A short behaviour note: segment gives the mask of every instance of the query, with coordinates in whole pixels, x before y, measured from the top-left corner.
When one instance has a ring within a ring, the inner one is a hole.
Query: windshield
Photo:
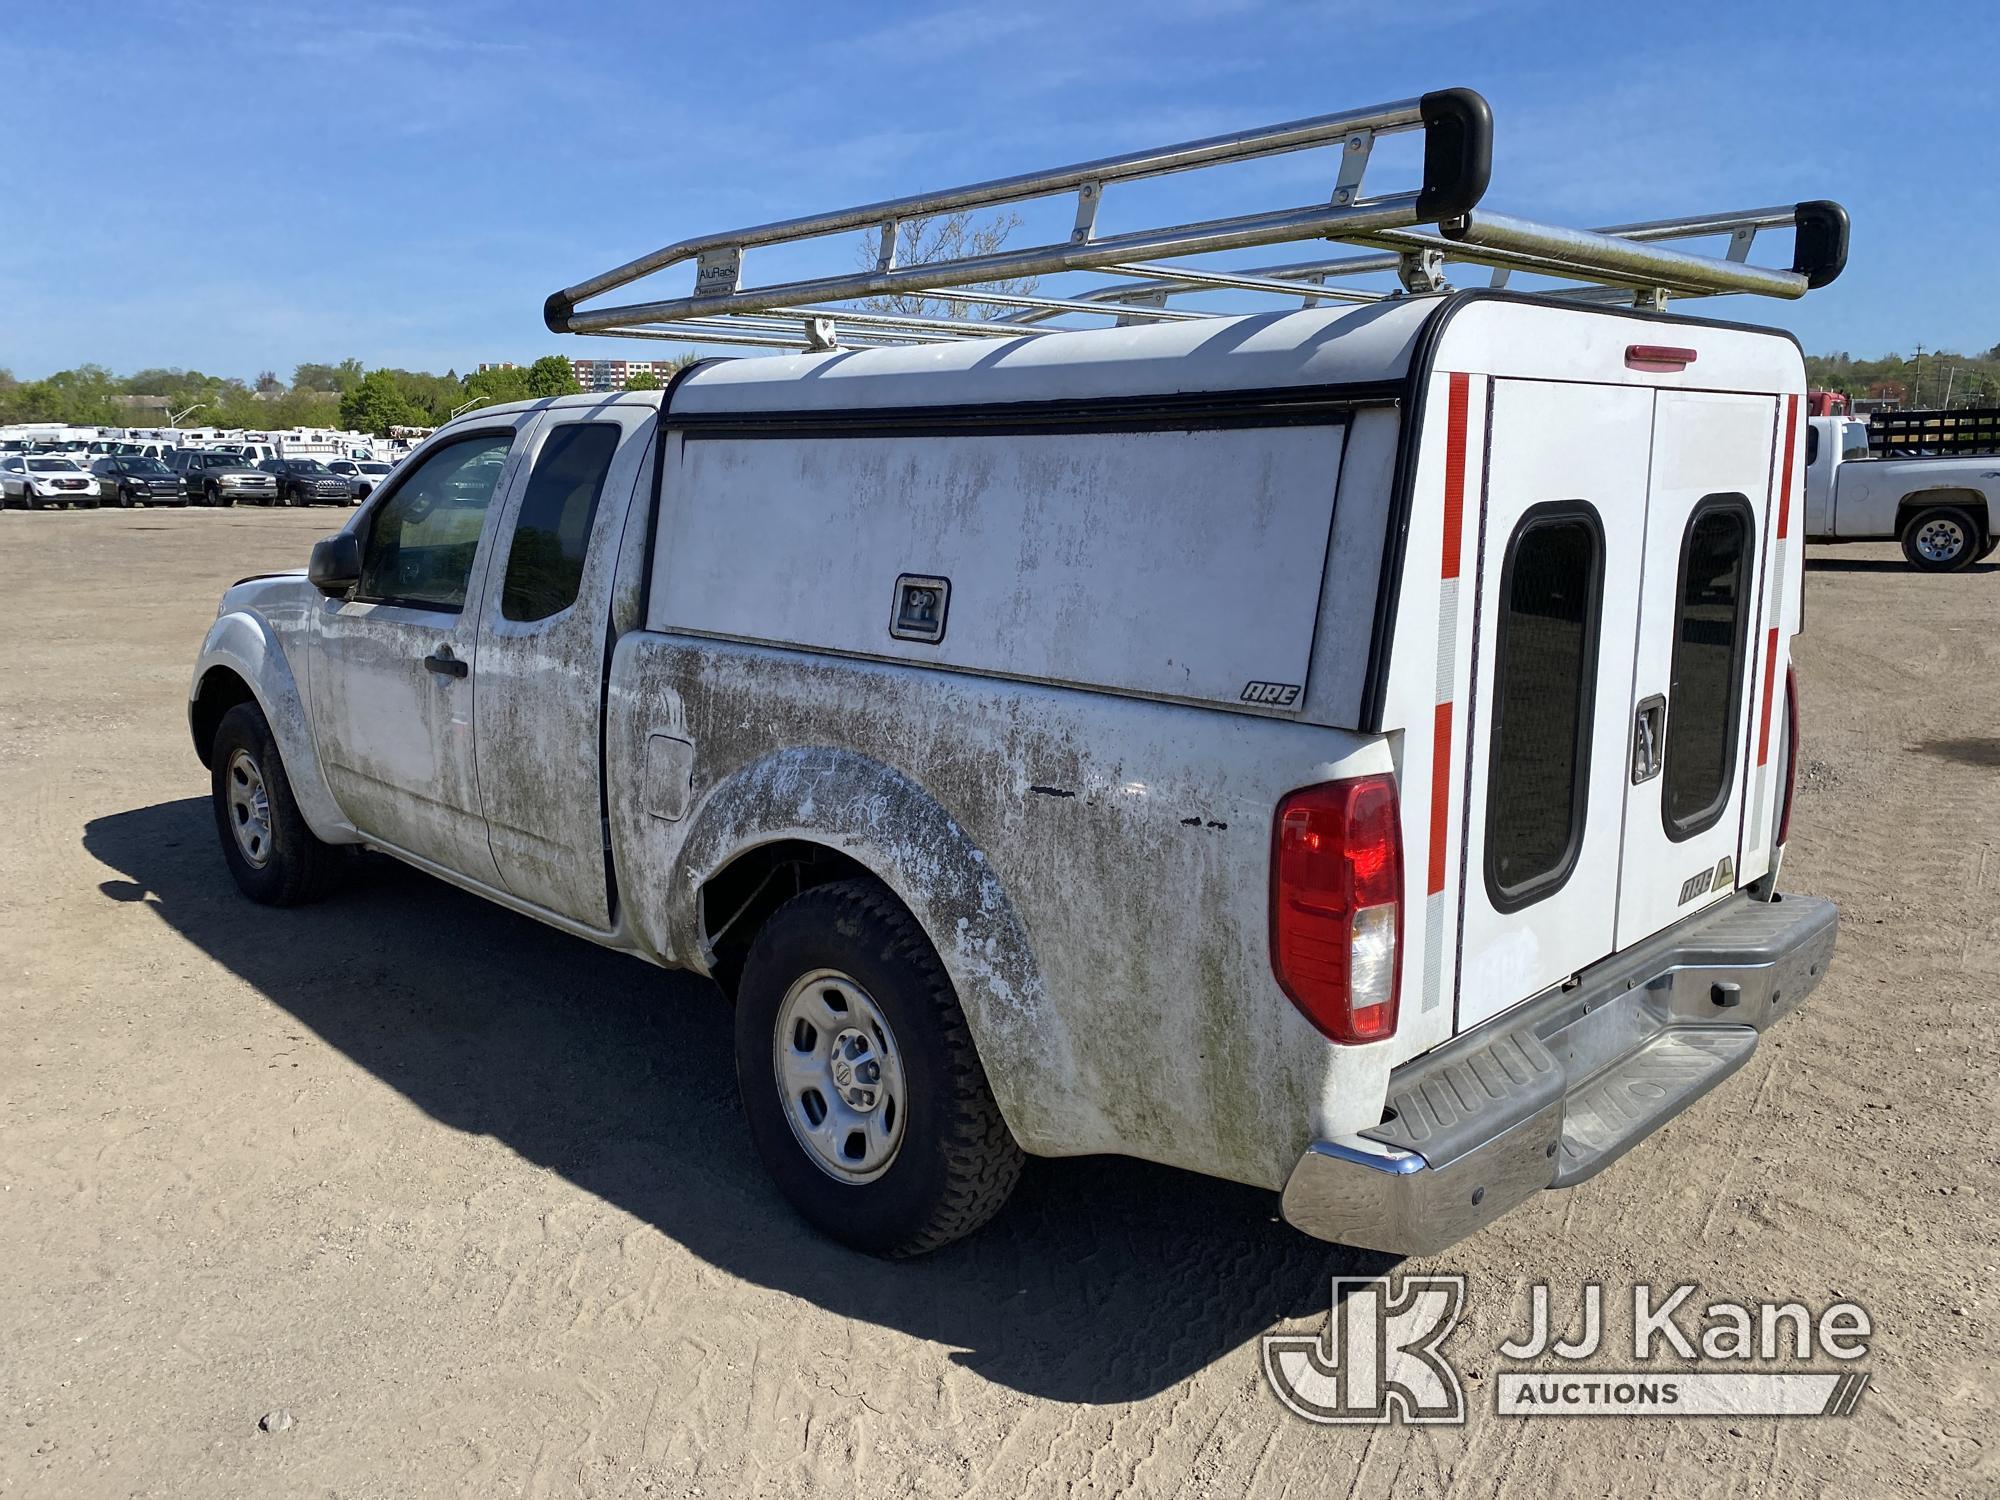
[[[315,460],[291,460],[288,465],[293,473],[310,473],[325,474],[331,472],[322,464]]]
[[[383,463],[364,462],[356,465],[360,472],[367,475],[374,476],[387,475],[390,471],[390,466]]]
[[[77,466],[68,459],[37,457],[28,460],[27,466],[30,471],[39,472],[57,472],[62,473],[77,472]]]
[[[171,472],[166,465],[156,458],[141,457],[128,460],[125,465],[127,472],[148,475],[169,474]]]

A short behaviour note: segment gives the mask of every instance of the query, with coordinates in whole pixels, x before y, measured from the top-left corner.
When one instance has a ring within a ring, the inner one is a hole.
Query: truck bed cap
[[[1407,373],[1417,335],[1440,303],[1433,297],[1362,306],[1091,330],[1005,341],[926,344],[721,361],[694,371],[676,392],[672,403],[675,416],[785,409],[842,410],[997,402],[1100,399],[1188,392],[1221,392],[1400,381]]]

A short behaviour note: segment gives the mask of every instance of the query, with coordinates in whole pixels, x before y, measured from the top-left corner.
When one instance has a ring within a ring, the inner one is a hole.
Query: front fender
[[[716,784],[702,799],[676,861],[669,912],[673,952],[701,953],[699,891],[705,882],[743,852],[767,843],[798,839],[831,848],[863,864],[893,891],[921,924],[954,984],[997,1103],[1017,1140],[1027,1150],[1062,1150],[1069,1130],[1027,1095],[1026,1081],[1072,1076],[1076,1066],[1070,1041],[1048,998],[1028,933],[985,855],[962,826],[914,781],[866,755],[827,746],[782,750],[739,768]]]
[[[205,685],[216,670],[231,672],[247,686],[273,732],[296,803],[316,837],[330,843],[355,843],[361,837],[342,815],[329,790],[314,747],[303,695],[280,641],[267,619],[248,610],[222,614],[212,625],[204,641],[190,687],[188,714],[198,753],[206,762],[208,749],[200,743],[199,714]]]

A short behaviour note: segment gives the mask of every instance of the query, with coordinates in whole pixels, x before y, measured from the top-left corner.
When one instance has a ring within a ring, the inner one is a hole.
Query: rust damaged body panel
[[[620,642],[611,677],[607,746],[614,856],[636,938],[666,961],[708,969],[699,887],[741,852],[781,838],[816,842],[857,859],[890,885],[924,925],[956,985],[1003,1113],[1024,1148],[1050,1155],[1120,1152],[1276,1188],[1315,1136],[1372,1123],[1389,1063],[1379,1047],[1331,1049],[1283,996],[1269,970],[1266,931],[1271,808],[1287,789],[1338,776],[1392,769],[1387,744],[1341,731],[1050,687],[706,640],[637,632]],[[665,788],[647,756],[656,737],[693,750],[673,755],[689,785]]]

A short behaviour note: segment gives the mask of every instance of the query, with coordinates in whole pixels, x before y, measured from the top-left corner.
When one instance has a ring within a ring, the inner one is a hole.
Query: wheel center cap
[[[844,1059],[836,1059],[833,1065],[833,1075],[837,1084],[844,1088],[852,1084],[854,1077],[853,1067]]]

